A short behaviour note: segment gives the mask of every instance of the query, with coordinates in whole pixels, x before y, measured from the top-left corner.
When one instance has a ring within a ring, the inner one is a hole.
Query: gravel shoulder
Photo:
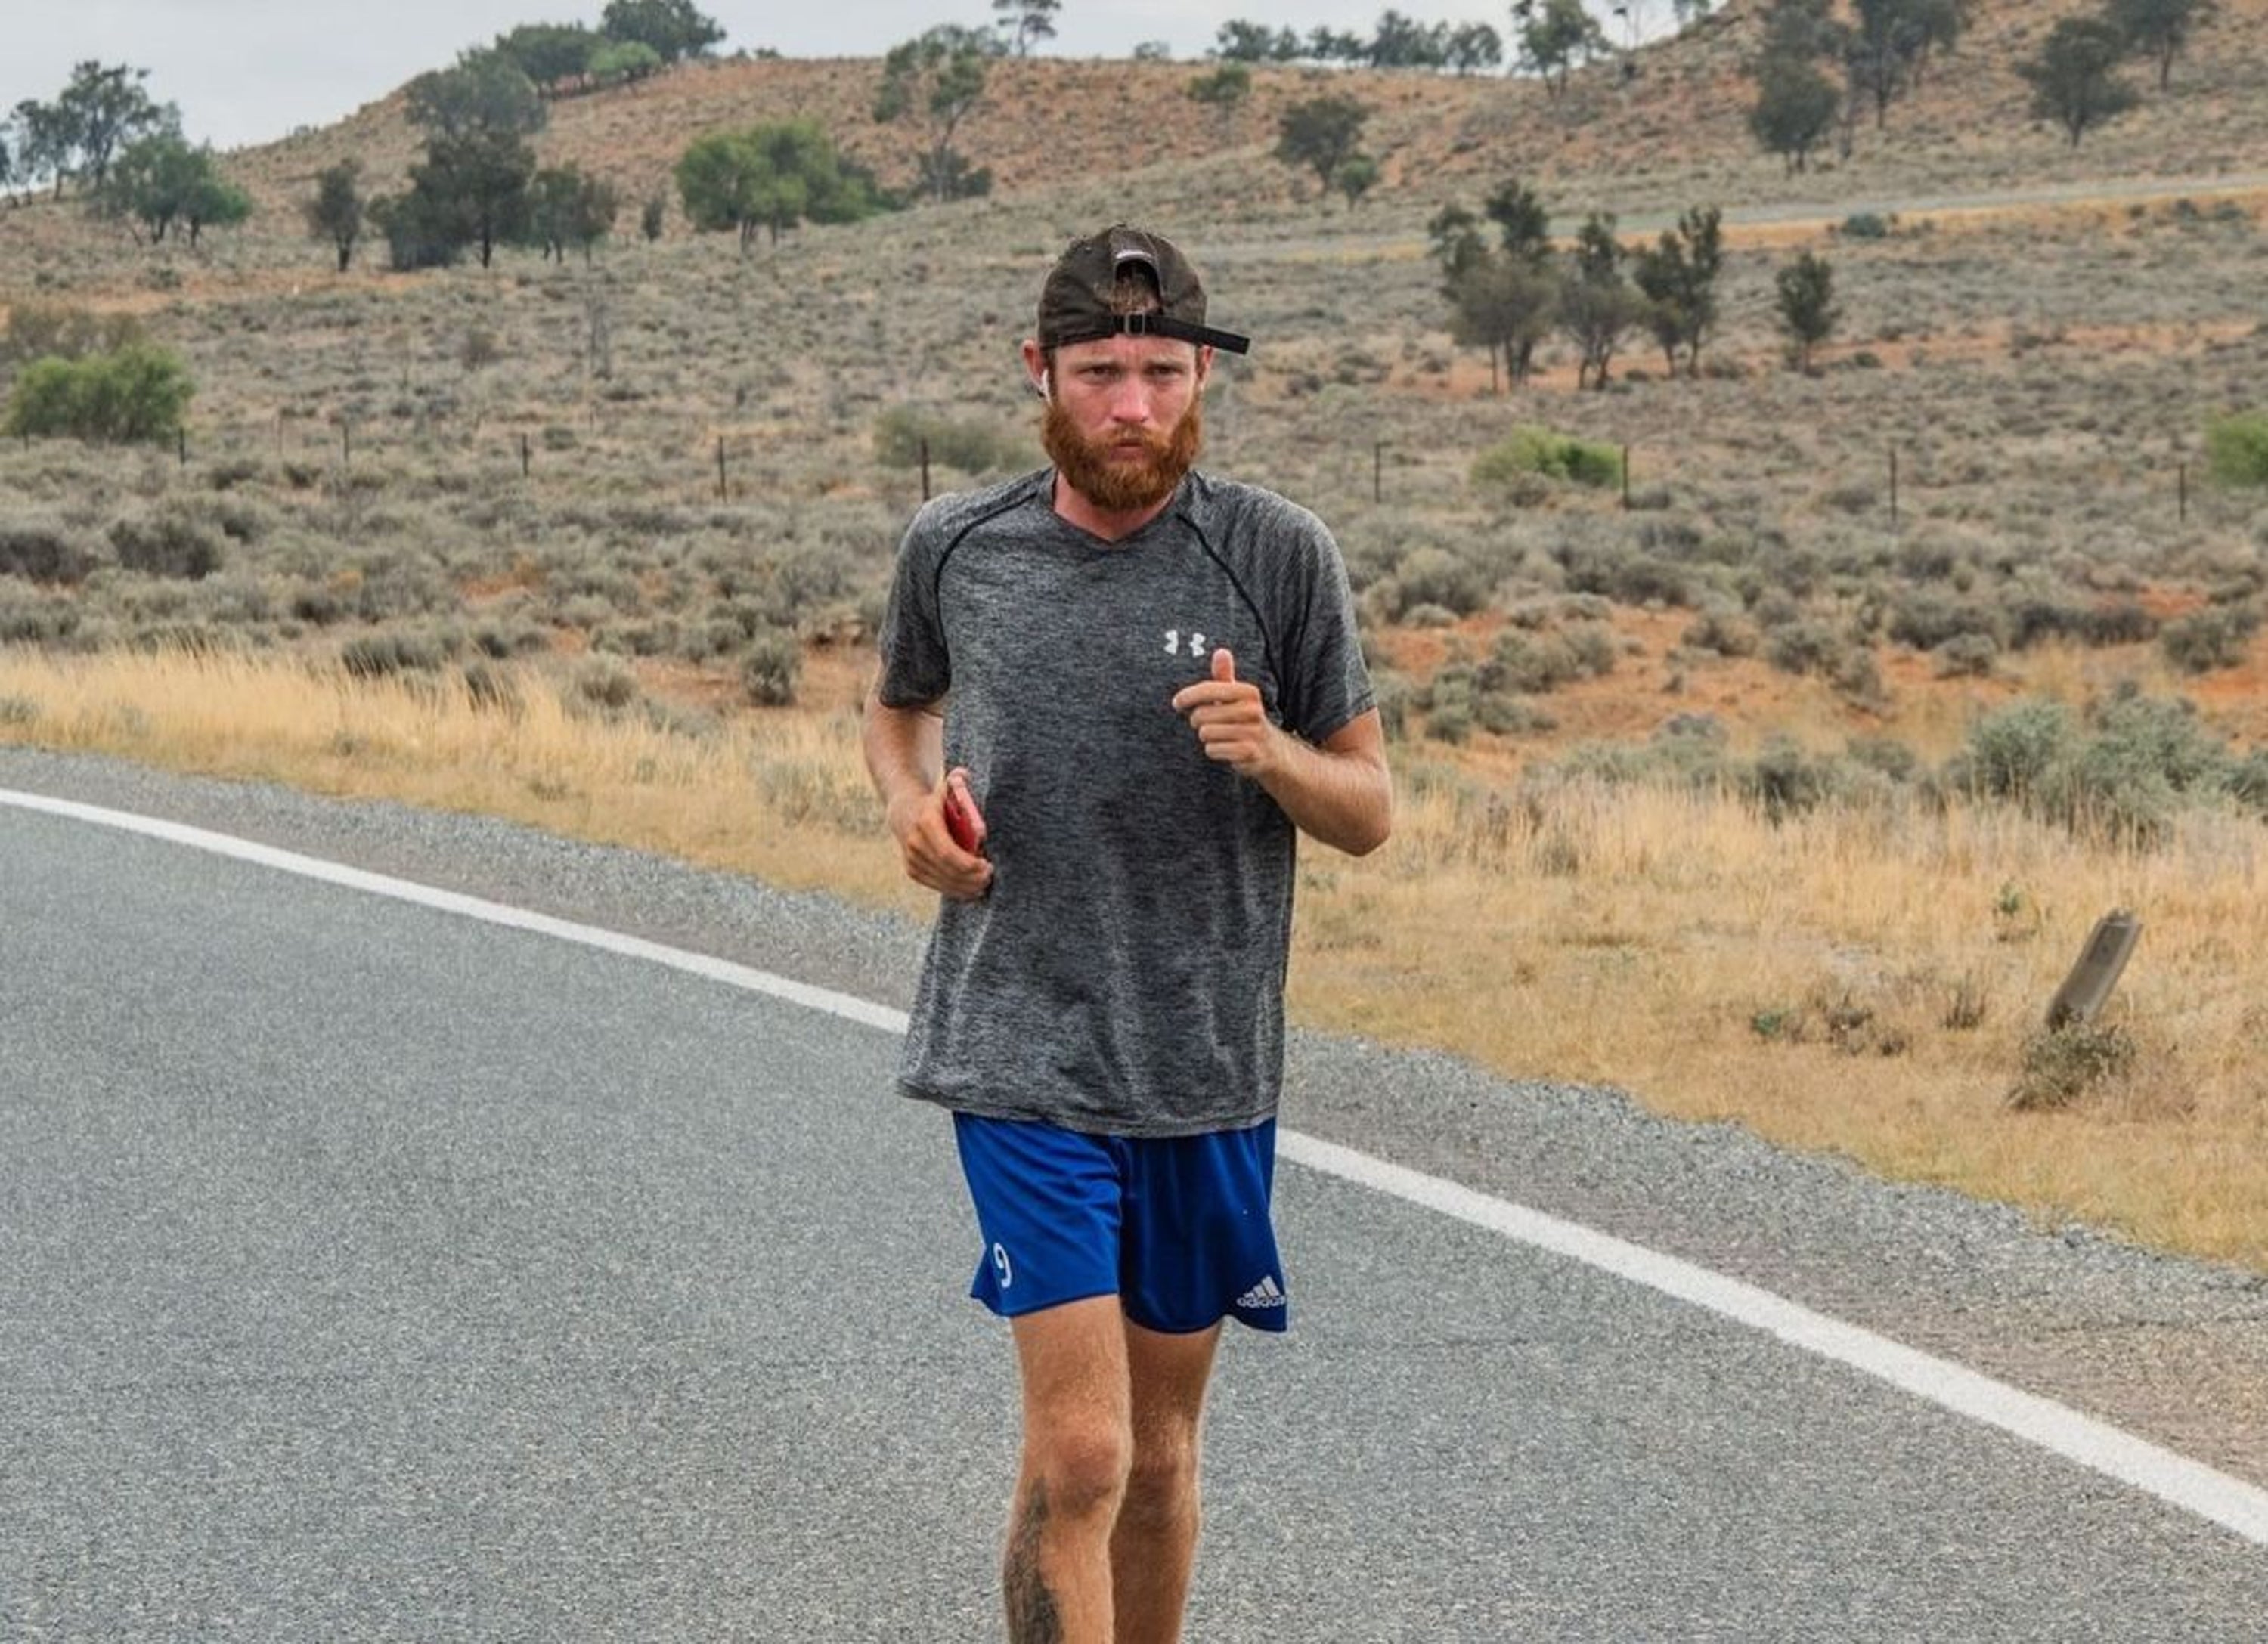
[[[1625,1092],[1539,1079],[1505,1080],[1446,1055],[1395,1050],[1350,1038],[1300,1031],[1292,1043],[1286,1125],[1688,1259],[2062,1402],[2256,1484],[2268,1485],[2268,1275],[2147,1251],[2084,1227],[2043,1227],[2016,1209],[1873,1178],[1844,1161],[1782,1153],[1734,1127],[1672,1123],[1652,1115]],[[924,933],[911,921],[629,851],[563,840],[486,818],[318,798],[273,786],[179,777],[100,759],[0,748],[0,786],[156,816],[664,942],[901,1007],[908,1002]]]

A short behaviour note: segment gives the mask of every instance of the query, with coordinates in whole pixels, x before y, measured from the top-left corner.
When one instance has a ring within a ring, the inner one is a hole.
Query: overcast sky
[[[0,47],[0,114],[26,98],[50,99],[67,82],[72,64],[85,58],[147,68],[151,95],[180,106],[188,136],[225,148],[278,138],[299,125],[325,125],[512,26],[536,21],[596,23],[605,0],[4,0],[9,18]],[[1319,24],[1367,35],[1388,5],[1422,21],[1484,21],[1509,35],[1509,0],[1062,0],[1058,37],[1043,49],[1057,55],[1128,56],[1138,41],[1164,40],[1177,57],[1200,58],[1224,21],[1235,17],[1304,33]],[[700,7],[727,31],[723,51],[773,48],[790,56],[873,56],[937,22],[984,25],[994,19],[990,0],[842,0],[835,4],[723,0]],[[1669,0],[1641,0],[1648,11],[1668,11]],[[1591,0],[1602,16],[1616,0]]]

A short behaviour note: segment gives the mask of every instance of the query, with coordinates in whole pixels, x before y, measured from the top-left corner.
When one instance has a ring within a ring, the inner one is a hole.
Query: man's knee
[[[1050,1510],[1074,1516],[1114,1507],[1123,1497],[1133,1461],[1133,1442],[1123,1424],[1094,1413],[1040,1422],[1027,1436],[1030,1473],[1045,1487]]]
[[[1198,1450],[1196,1432],[1177,1423],[1138,1434],[1130,1463],[1122,1516],[1145,1520],[1169,1521],[1195,1513],[1197,1502]]]

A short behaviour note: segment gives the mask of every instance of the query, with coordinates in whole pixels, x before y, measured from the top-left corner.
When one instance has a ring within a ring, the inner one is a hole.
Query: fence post
[[[1383,440],[1373,440],[1373,504],[1382,503],[1382,458]]]
[[[185,426],[177,426],[177,451],[180,467],[186,467],[188,459],[187,455],[186,431]]]
[[[717,459],[719,501],[729,502],[729,489],[725,438],[720,434],[717,442]]]
[[[342,417],[341,421],[342,466],[350,467],[351,460],[351,424],[348,419]]]
[[[922,497],[924,503],[932,499],[931,454],[929,441],[924,437],[919,441],[919,453]]]
[[[519,437],[523,479],[528,478],[531,466],[531,450],[529,436],[524,431]]]
[[[2070,973],[2053,996],[2045,1016],[2050,1031],[2092,1020],[2107,1001],[2139,939],[2140,922],[2130,910],[2114,909],[2098,920]]]
[[[2185,460],[2177,466],[2177,521],[2185,525],[2186,516],[2187,485],[2186,481],[2187,466]]]
[[[1898,524],[1899,510],[1899,467],[1897,449],[1894,444],[1889,450],[1889,508],[1890,522],[1894,528]]]

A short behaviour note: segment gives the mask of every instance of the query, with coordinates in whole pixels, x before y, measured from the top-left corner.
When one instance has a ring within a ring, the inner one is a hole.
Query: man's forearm
[[[1384,842],[1391,830],[1392,789],[1390,775],[1382,758],[1366,746],[1318,747],[1284,732],[1278,760],[1256,779],[1300,831],[1349,855],[1365,855]]]
[[[921,799],[935,789],[943,774],[942,718],[925,708],[893,708],[870,695],[862,723],[862,749],[870,776],[887,812],[894,812],[902,803]]]

